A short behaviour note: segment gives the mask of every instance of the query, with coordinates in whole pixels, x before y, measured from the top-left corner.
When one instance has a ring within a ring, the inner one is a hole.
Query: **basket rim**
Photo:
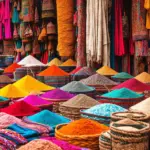
[[[145,125],[147,127],[144,127],[144,128],[137,131],[128,131],[130,130],[126,131],[119,129],[118,129],[112,125],[117,124],[116,122],[112,122],[110,125],[110,129],[113,131],[123,134],[127,134],[131,135],[135,134],[134,135],[138,134],[142,134],[150,131],[150,125],[147,123],[139,121],[137,121],[137,123],[141,123],[141,125]],[[120,124],[120,125],[124,126],[121,124]]]
[[[56,126],[55,131],[55,135],[59,134],[60,135],[64,137],[73,138],[91,138],[89,137],[93,138],[91,137],[95,138],[93,137],[99,137],[101,133],[92,135],[65,135],[58,131],[58,128],[64,126],[68,124],[60,124]]]
[[[82,111],[86,109],[82,109],[81,111],[80,109],[80,114],[81,114],[93,117],[102,118],[107,119],[111,119],[111,117],[103,116],[93,114],[84,112]]]
[[[139,119],[138,120],[138,121],[143,120],[149,119],[150,118],[146,113],[138,111],[132,111],[128,110],[130,111],[120,112],[116,112],[112,114],[111,115],[111,119],[117,119],[130,118],[130,115],[133,120]],[[117,114],[130,114],[126,116],[117,116]],[[135,114],[139,114],[143,115],[139,117],[137,116],[131,115],[135,113]],[[144,118],[141,118],[142,117]]]
[[[47,98],[40,96],[41,98],[49,101],[56,102],[60,102],[63,101],[61,102],[69,100],[71,98],[65,99],[55,99]]]
[[[138,98],[111,98],[97,95],[97,98],[107,99],[108,100],[137,100],[144,99],[146,97],[144,95]]]

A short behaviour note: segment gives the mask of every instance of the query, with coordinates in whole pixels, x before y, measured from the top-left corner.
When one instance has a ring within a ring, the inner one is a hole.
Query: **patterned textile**
[[[108,0],[87,0],[87,10],[86,29],[86,46],[87,62],[88,66],[91,66],[94,62],[101,63],[108,66],[110,65],[110,43],[108,27]],[[99,9],[100,8],[102,9]]]
[[[125,53],[124,43],[123,36],[123,28],[122,17],[123,1],[124,0],[115,0],[115,38],[114,36],[115,40],[115,55],[118,56],[123,56]]]
[[[77,0],[77,15],[78,15],[77,19],[78,17],[77,21],[78,31],[77,46],[77,66],[86,66],[86,58],[85,54],[86,44],[86,1],[84,0]]]
[[[136,56],[150,56],[150,51],[148,47],[148,41],[147,40],[144,40],[140,41],[136,41],[135,44],[135,52]]]
[[[1,129],[0,132],[0,137],[2,137],[12,141],[18,145],[23,144],[25,144],[27,141],[24,137],[16,132],[6,129]]]
[[[148,30],[146,28],[146,24],[145,26],[146,20],[146,11],[144,7],[144,0],[132,0],[132,37],[134,41],[147,39],[148,35]]]
[[[26,128],[17,124],[12,124],[14,125],[10,125],[7,129],[14,131],[18,133],[28,140],[29,141],[35,139],[36,139],[40,136],[39,132],[35,131],[37,130],[32,130],[28,128]]]
[[[13,142],[4,138],[0,136],[0,150],[16,150],[17,145]]]

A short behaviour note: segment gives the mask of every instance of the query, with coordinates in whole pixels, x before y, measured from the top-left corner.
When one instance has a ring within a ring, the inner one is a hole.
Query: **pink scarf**
[[[2,27],[4,16],[4,1],[1,1],[0,4],[0,40],[4,40],[3,39]]]

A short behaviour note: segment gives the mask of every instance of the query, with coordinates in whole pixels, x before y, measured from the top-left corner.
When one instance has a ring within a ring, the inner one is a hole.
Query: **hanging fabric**
[[[11,22],[10,17],[10,0],[5,0],[5,4],[4,15],[4,20],[5,34],[5,39],[11,39],[12,38],[11,29],[11,24],[10,20]]]
[[[108,27],[108,0],[98,0],[100,1],[94,0],[87,0],[87,13],[86,32],[86,48],[87,60],[88,66],[91,66],[94,62],[101,63],[104,65],[110,65],[110,43]]]
[[[75,34],[73,24],[74,5],[74,1],[72,0],[56,0],[57,10],[57,14],[58,30],[58,49],[57,47],[60,56],[63,57],[61,56],[65,57],[65,56],[69,57],[74,55],[75,38]]]
[[[132,0],[132,35],[133,41],[144,40],[148,38],[148,29],[147,31],[145,21],[146,19],[146,11],[144,7],[143,8],[144,4],[144,0]]]
[[[86,48],[86,1],[84,0],[77,0],[77,24],[78,28],[77,43],[77,67],[82,66],[86,66],[86,56],[85,52]]]
[[[124,0],[115,0],[115,55],[118,56],[123,56],[125,53],[124,45],[123,34],[123,30],[122,17],[123,1]]]
[[[4,16],[4,1],[0,1],[0,40],[4,39],[3,38],[3,32],[2,28]]]

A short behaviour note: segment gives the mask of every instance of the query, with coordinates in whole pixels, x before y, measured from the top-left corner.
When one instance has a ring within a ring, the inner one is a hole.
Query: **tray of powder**
[[[133,78],[133,76],[125,72],[120,72],[122,73],[119,73],[111,77],[114,81],[119,82],[123,82],[129,79]]]
[[[72,94],[71,94],[67,92],[63,91],[59,89],[54,89],[54,90],[47,92],[41,95],[41,98],[51,102],[53,102],[53,112],[54,112],[58,113],[59,111],[59,107],[60,103],[64,102],[74,97],[76,95]]]
[[[98,74],[95,74],[85,79],[81,80],[80,81],[80,82],[89,86],[95,87],[95,88],[98,93],[100,92],[104,93],[102,92],[107,92],[113,88],[115,86],[119,84],[106,77],[102,75]]]
[[[60,88],[61,90],[74,94],[85,94],[94,98],[95,98],[95,88],[93,87],[88,86],[78,81],[73,81]]]
[[[109,125],[111,119],[109,118],[111,118],[111,114],[115,112],[122,112],[127,111],[126,109],[120,106],[113,104],[105,103],[107,104],[102,104],[94,106],[88,109],[84,110],[81,111],[81,116],[85,118],[89,118],[90,119],[95,120],[106,125]]]
[[[88,119],[80,119],[75,121],[68,123],[70,124],[62,124],[57,126],[55,132],[55,137],[58,139],[63,140],[68,142],[69,140],[69,143],[78,146],[88,148],[94,150],[98,150],[99,148],[99,137],[101,133],[108,130],[109,128],[106,126],[95,121]]]
[[[76,62],[74,60],[70,59],[68,59],[68,60],[61,64],[59,67],[63,70],[69,73],[69,72],[73,71],[76,67]]]
[[[98,99],[100,103],[111,103],[122,106],[123,107],[128,109],[130,107],[140,102],[145,98],[143,94],[139,94],[133,91],[126,88],[120,88],[122,89],[118,89],[107,93],[100,96],[97,96],[97,100]]]
[[[71,80],[74,81],[80,81],[80,80],[88,77],[96,73],[90,68],[88,67],[84,67],[80,69],[80,70],[73,74],[71,74]]]
[[[44,78],[44,82],[48,85],[50,85],[55,87],[59,87],[63,86],[68,83],[70,82],[70,74],[64,71],[58,67],[54,65],[53,65],[49,67],[45,70],[39,73],[38,76],[43,76]]]
[[[9,84],[11,84],[15,81],[13,80],[7,76],[5,75],[0,75],[0,88],[2,88]]]
[[[91,107],[99,104],[99,102],[92,98],[87,96],[88,95],[80,94],[63,103],[61,103],[59,109],[61,114],[73,120],[79,119],[81,117],[80,114],[80,110],[89,108]]]
[[[117,74],[119,72],[117,72],[111,68],[107,66],[104,66],[102,67],[96,71],[97,73],[108,77],[110,78],[112,76]]]

